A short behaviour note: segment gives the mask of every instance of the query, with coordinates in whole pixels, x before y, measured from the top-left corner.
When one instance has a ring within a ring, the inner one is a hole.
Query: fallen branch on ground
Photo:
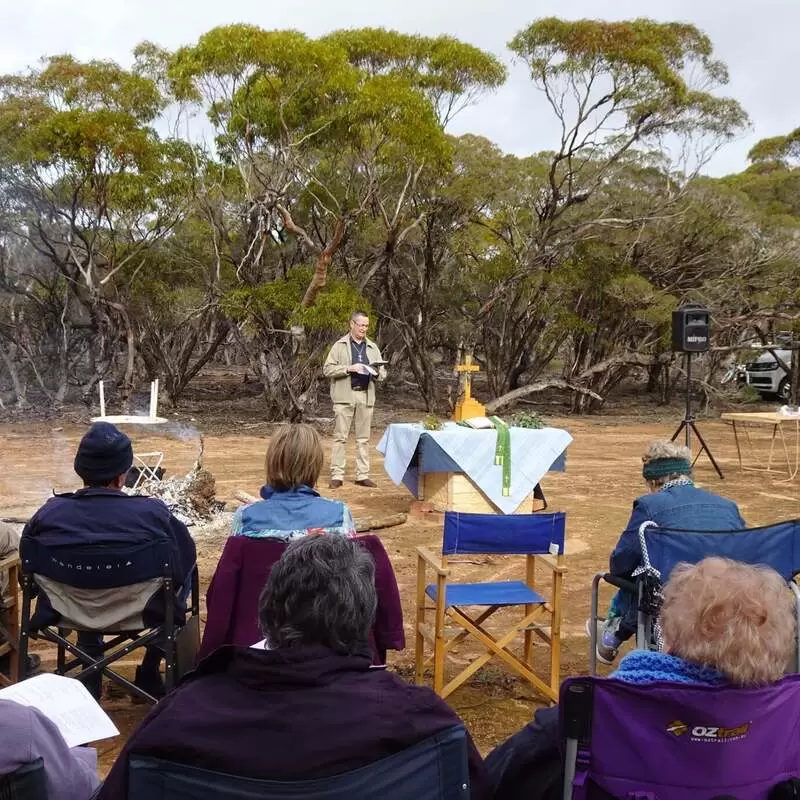
[[[564,389],[589,396],[602,402],[603,397],[591,390],[561,379],[553,379],[532,384],[513,390],[486,404],[486,412],[491,414],[523,397],[552,388]]]

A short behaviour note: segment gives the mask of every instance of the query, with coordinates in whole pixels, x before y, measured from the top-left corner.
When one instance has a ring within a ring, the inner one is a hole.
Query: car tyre
[[[785,403],[788,403],[790,396],[791,389],[790,382],[788,376],[781,381],[779,386],[778,395],[781,400]]]

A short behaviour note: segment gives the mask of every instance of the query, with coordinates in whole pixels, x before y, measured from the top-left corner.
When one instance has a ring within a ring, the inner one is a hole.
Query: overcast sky
[[[170,49],[195,41],[200,34],[217,25],[246,22],[269,28],[295,28],[314,36],[343,27],[381,26],[426,35],[449,34],[495,53],[512,68],[508,82],[500,89],[460,115],[451,126],[452,133],[474,132],[492,139],[508,152],[524,155],[554,146],[549,111],[519,65],[514,66],[506,46],[514,34],[538,17],[626,19],[644,15],[662,21],[686,21],[695,24],[712,38],[717,56],[729,66],[731,80],[726,92],[740,101],[751,116],[752,129],[718,153],[706,171],[717,175],[744,169],[748,148],[759,139],[789,132],[800,125],[800,105],[796,100],[796,52],[800,18],[799,0],[559,0],[268,0],[26,0],[0,0],[0,72],[15,72],[34,64],[40,56],[68,52],[79,58],[111,58],[128,66],[134,45],[146,38]]]

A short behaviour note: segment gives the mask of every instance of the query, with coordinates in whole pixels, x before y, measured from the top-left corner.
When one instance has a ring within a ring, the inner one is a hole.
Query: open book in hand
[[[82,683],[72,678],[50,673],[43,673],[0,690],[0,699],[13,701],[25,706],[36,708],[58,728],[69,748],[120,735],[118,729]]]
[[[378,375],[378,371],[371,365],[360,363],[354,365],[359,373],[365,375],[370,375],[374,377]]]

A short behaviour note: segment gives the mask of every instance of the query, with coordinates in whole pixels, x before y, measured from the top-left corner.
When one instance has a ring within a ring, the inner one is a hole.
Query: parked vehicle
[[[758,391],[763,396],[778,395],[783,402],[788,402],[790,393],[790,382],[788,373],[779,364],[770,352],[763,352],[756,360],[748,363],[745,368],[748,384]],[[791,350],[776,347],[775,352],[787,365],[791,363]]]

